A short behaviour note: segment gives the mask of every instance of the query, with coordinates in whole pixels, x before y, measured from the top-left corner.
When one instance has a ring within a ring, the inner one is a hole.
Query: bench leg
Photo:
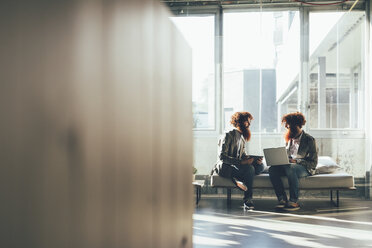
[[[227,188],[227,206],[230,207],[231,205],[231,188]]]
[[[333,199],[333,190],[330,190],[330,198],[331,204],[337,207],[339,207],[339,190],[336,190],[336,203]]]
[[[196,189],[196,204],[197,206],[201,198],[201,186],[198,186]]]

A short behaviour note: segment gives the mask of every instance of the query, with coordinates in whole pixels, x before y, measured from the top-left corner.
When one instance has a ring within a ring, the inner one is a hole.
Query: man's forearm
[[[220,157],[220,159],[223,163],[231,165],[240,165],[242,160],[241,160],[237,158],[228,156],[224,154],[221,154]]]

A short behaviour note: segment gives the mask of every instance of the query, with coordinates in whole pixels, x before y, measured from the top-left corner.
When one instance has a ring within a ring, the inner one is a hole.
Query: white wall
[[[168,19],[168,12],[156,1],[106,1],[100,0],[82,1],[3,0],[0,5],[0,112],[1,120],[0,143],[0,247],[56,248],[61,247],[192,247],[192,220],[193,202],[191,181],[192,170],[191,57],[191,51]]]
[[[196,166],[197,170],[197,174],[202,175],[209,175],[211,171],[217,160],[217,150],[218,138],[216,137],[195,137],[194,140],[194,144],[193,148],[194,154],[193,159],[194,157],[193,163],[195,168]]]
[[[355,177],[365,177],[365,139],[350,138],[346,139],[336,138],[331,139],[329,138],[317,138],[316,140],[319,151],[319,155],[332,157],[342,169],[351,174]]]

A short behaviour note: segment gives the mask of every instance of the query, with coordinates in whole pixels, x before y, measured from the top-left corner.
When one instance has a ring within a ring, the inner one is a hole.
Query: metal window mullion
[[[326,128],[326,57],[322,56],[323,57],[318,57],[318,68],[319,66],[318,73],[318,128]]]
[[[358,93],[356,85],[358,85],[358,77],[355,77],[355,70],[351,69],[349,75],[350,73],[349,96],[349,103],[350,101],[349,108],[349,127],[352,128],[357,128],[358,112],[358,105],[357,103],[358,99],[357,95]],[[363,58],[362,55],[361,58]],[[358,75],[360,74],[359,72]]]
[[[259,103],[259,140],[258,138],[259,146],[260,151],[262,148],[262,135],[261,137],[262,129],[262,88],[262,78],[263,74],[262,69],[262,60],[260,57],[259,62]],[[262,17],[263,19],[262,12],[262,7],[261,5],[260,12],[260,44],[263,44],[263,36],[262,31],[263,33]],[[259,48],[262,49],[262,47]]]
[[[340,52],[339,48],[340,42],[339,28],[339,24],[337,22],[337,29],[336,27],[337,32],[336,39],[336,79],[336,128],[339,128],[340,126],[340,104],[340,95],[339,97],[340,92],[339,87],[340,89],[340,62],[339,64],[340,56]],[[331,115],[330,118],[333,118]]]
[[[372,163],[372,95],[371,76],[370,72],[372,68],[371,57],[372,59],[372,51],[371,47],[372,45],[371,32],[372,22],[371,18],[372,8],[370,1],[366,2],[366,25],[365,32],[366,30],[365,38],[366,36],[365,42],[366,44],[365,51],[367,55],[365,61],[365,81],[364,85],[365,93],[364,97],[365,101],[364,113],[365,119],[364,128],[366,136],[365,149],[365,156],[366,182],[367,182],[365,190],[367,199],[372,199],[372,175],[371,171]]]
[[[309,11],[307,7],[302,7],[299,9],[300,13],[300,65],[301,65],[300,69],[300,73],[298,87],[298,109],[305,115],[306,119],[312,118],[309,116],[308,105],[309,79],[309,72],[308,68],[309,60]],[[305,129],[308,130],[308,125],[305,125]]]
[[[223,104],[224,100],[223,79],[223,11],[221,7],[217,11],[215,17],[215,63],[216,73],[215,77],[216,85],[216,92],[215,90],[216,98],[216,116],[215,120],[217,133],[222,134],[224,130],[223,125],[224,127],[224,113],[223,109],[224,109]]]
[[[357,103],[358,119],[355,127],[366,130],[369,126],[366,126],[365,119],[366,111],[368,111],[366,99],[370,99],[366,96],[365,92],[367,92],[367,84],[369,84],[370,72],[369,68],[370,62],[370,56],[369,58],[370,50],[370,27],[369,23],[370,17],[369,10],[370,2],[366,3],[366,15],[364,27],[365,32],[362,32],[362,37],[363,49],[361,49],[361,64],[359,69],[358,90],[357,96],[358,100]]]

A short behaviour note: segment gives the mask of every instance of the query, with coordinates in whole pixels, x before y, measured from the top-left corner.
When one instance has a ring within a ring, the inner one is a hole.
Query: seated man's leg
[[[242,181],[247,187],[247,191],[244,192],[244,201],[251,199],[252,199],[253,191],[252,186],[253,188],[253,181],[255,173],[255,168],[252,166],[254,165],[241,165],[236,167],[239,169],[233,173],[233,177],[237,179]]]
[[[286,193],[285,193],[283,184],[281,180],[281,176],[284,176],[285,174],[284,166],[271,166],[269,169],[269,173],[270,179],[274,189],[276,195],[279,202],[285,200],[283,201],[287,201],[287,198]]]
[[[235,185],[240,189],[244,191],[248,190],[247,189],[246,185],[244,184],[240,178],[240,172],[239,168],[234,165],[235,166],[231,166],[231,168],[230,173],[231,171],[230,177]]]
[[[258,175],[262,173],[264,169],[264,165],[262,164],[254,164],[255,174]]]
[[[287,176],[288,180],[289,187],[290,193],[290,201],[295,203],[298,201],[299,195],[299,178],[309,176],[309,174],[305,168],[305,167],[299,164],[291,164],[285,167],[285,172]]]

